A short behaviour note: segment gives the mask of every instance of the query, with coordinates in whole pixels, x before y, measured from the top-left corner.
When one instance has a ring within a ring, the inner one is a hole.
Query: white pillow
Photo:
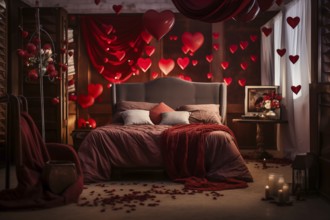
[[[189,120],[190,112],[186,111],[175,111],[171,112],[166,112],[162,113],[162,119],[160,123],[160,124],[167,125],[185,124],[189,124]]]
[[[120,113],[124,121],[124,124],[127,125],[134,125],[145,124],[149,124],[153,125],[153,123],[150,118],[149,115],[149,111],[145,110],[139,110],[136,109],[132,110],[127,110]]]

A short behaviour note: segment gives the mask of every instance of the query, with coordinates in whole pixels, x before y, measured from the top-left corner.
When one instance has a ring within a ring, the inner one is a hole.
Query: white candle
[[[283,188],[283,192],[284,200],[286,202],[290,201],[289,200],[290,195],[289,190],[289,185],[288,184],[284,184],[282,190]]]
[[[265,199],[269,199],[270,197],[270,192],[269,185],[266,185],[265,188]]]
[[[282,177],[281,175],[278,179],[277,185],[277,189],[282,189],[285,182],[283,175]]]
[[[270,196],[274,196],[277,189],[276,190],[275,179],[275,174],[269,174],[268,179],[268,183],[270,194]]]

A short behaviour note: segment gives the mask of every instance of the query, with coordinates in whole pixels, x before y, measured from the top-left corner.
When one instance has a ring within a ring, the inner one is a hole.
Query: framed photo
[[[245,86],[245,101],[244,105],[245,109],[245,115],[250,116],[257,116],[260,112],[257,107],[256,104],[261,101],[262,101],[264,93],[265,94],[274,93],[272,92],[278,93],[278,86]]]

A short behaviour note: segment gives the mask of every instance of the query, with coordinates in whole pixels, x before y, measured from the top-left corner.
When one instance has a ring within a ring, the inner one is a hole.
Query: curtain
[[[281,109],[282,117],[288,120],[288,124],[278,126],[278,148],[284,152],[285,157],[293,159],[298,154],[310,152],[310,137],[309,104],[309,85],[311,81],[311,63],[310,59],[311,49],[310,33],[311,29],[311,22],[310,1],[300,0],[295,0],[289,4],[278,14],[270,21],[264,25],[273,28],[273,36],[269,38],[263,35],[262,38],[261,56],[262,66],[262,78],[261,80],[263,85],[278,85],[283,98],[282,103],[284,107]],[[287,24],[287,17],[299,17],[301,22],[294,28]],[[296,63],[292,63],[289,58],[290,55],[298,55],[299,59]],[[291,89],[292,86],[301,86],[301,89],[296,95]],[[278,49],[283,51],[284,48],[286,51],[284,55],[280,56],[277,51]]]
[[[146,44],[141,37],[141,33],[143,29],[142,15],[138,16],[135,15],[129,16],[89,15],[81,17],[80,25],[82,34],[84,40],[87,53],[92,64],[98,73],[102,74],[105,79],[112,83],[119,83],[128,80],[137,70],[136,66],[136,61],[140,56]]]
[[[252,20],[256,17],[258,13],[266,10],[272,6],[275,2],[275,0],[172,0],[173,3],[178,10],[180,12],[187,17],[198,20],[206,22],[213,23],[223,21],[232,18],[236,20],[244,21],[248,21]]]

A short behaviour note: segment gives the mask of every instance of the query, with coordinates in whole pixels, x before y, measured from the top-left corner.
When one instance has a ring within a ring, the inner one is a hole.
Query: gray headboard
[[[163,102],[175,109],[180,106],[187,104],[220,104],[220,113],[222,117],[222,123],[226,123],[227,97],[227,89],[226,84],[217,82],[208,83],[204,82],[191,82],[183,80],[179,78],[169,77],[165,77],[142,83],[133,83],[113,84],[112,89],[112,107],[115,107],[116,103],[123,100],[130,101],[135,101],[152,102],[156,103]]]

